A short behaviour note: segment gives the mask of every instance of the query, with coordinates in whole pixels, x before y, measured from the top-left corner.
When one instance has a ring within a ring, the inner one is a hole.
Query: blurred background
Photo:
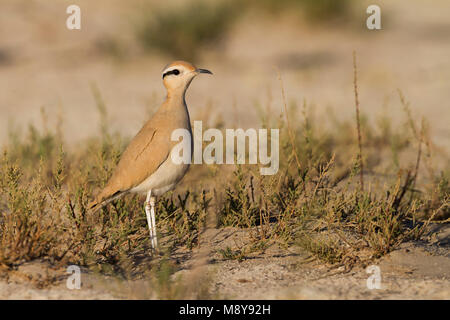
[[[192,119],[213,119],[207,126],[248,127],[260,125],[259,109],[269,110],[276,117],[282,111],[282,97],[276,69],[281,73],[289,104],[310,104],[316,118],[327,118],[331,115],[344,118],[354,117],[354,105],[352,51],[357,51],[361,109],[370,121],[382,112],[404,121],[404,115],[396,89],[402,90],[414,115],[428,118],[433,140],[446,150],[450,145],[450,1],[434,0],[432,5],[422,0],[376,1],[381,8],[382,30],[373,31],[366,29],[366,7],[374,1],[330,0],[230,0],[226,1],[186,0],[167,1],[71,0],[0,0],[0,143],[6,141],[8,133],[19,128],[25,132],[29,123],[39,126],[60,127],[65,140],[73,144],[98,133],[100,115],[96,108],[95,92],[99,93],[108,110],[108,120],[113,129],[131,137],[166,97],[161,80],[161,71],[166,64],[175,59],[187,60],[215,72],[213,77],[198,77],[192,84],[187,97]],[[67,30],[66,25],[66,7],[76,3],[81,9],[81,30]]]

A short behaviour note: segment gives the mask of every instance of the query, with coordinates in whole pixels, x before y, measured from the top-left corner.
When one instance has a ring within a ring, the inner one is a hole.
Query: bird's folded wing
[[[157,170],[160,165],[167,159],[170,153],[171,147],[170,135],[165,132],[165,130],[153,128],[150,123],[147,123],[132,140],[124,152],[107,185],[99,196],[101,201],[106,199],[118,192],[124,192],[138,185]]]

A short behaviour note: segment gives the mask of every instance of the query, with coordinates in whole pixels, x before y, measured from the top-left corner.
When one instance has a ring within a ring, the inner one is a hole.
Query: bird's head
[[[164,68],[162,77],[164,85],[170,94],[172,92],[179,92],[184,93],[195,76],[201,73],[212,74],[212,72],[208,70],[204,69],[200,69],[189,63],[184,61],[175,61],[170,64]]]

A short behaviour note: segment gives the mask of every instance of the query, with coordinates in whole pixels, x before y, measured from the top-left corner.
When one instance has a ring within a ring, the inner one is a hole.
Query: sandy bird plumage
[[[90,209],[94,212],[110,202],[128,193],[139,193],[148,195],[145,206],[153,247],[157,246],[154,208],[155,196],[161,195],[174,188],[183,177],[189,168],[189,164],[177,164],[173,163],[170,155],[177,141],[171,141],[171,133],[177,129],[187,129],[192,135],[189,114],[185,99],[185,93],[191,82],[199,73],[212,73],[205,69],[199,69],[187,62],[181,61],[175,61],[166,67],[163,72],[163,82],[167,90],[167,96],[165,101],[131,141],[121,156],[120,160],[106,186],[89,205]]]

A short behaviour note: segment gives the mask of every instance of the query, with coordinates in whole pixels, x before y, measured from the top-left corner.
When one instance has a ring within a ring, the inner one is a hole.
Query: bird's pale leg
[[[145,209],[148,225],[150,234],[150,238],[152,246],[155,250],[154,240],[154,236],[153,231],[154,230],[152,222],[151,213],[152,209],[151,208],[151,197],[151,189],[147,194],[147,196],[145,204]]]
[[[152,232],[153,236],[152,245],[155,249],[158,245],[157,236],[156,230],[155,213],[155,201],[156,201],[155,197],[150,197],[151,216],[152,226]]]

